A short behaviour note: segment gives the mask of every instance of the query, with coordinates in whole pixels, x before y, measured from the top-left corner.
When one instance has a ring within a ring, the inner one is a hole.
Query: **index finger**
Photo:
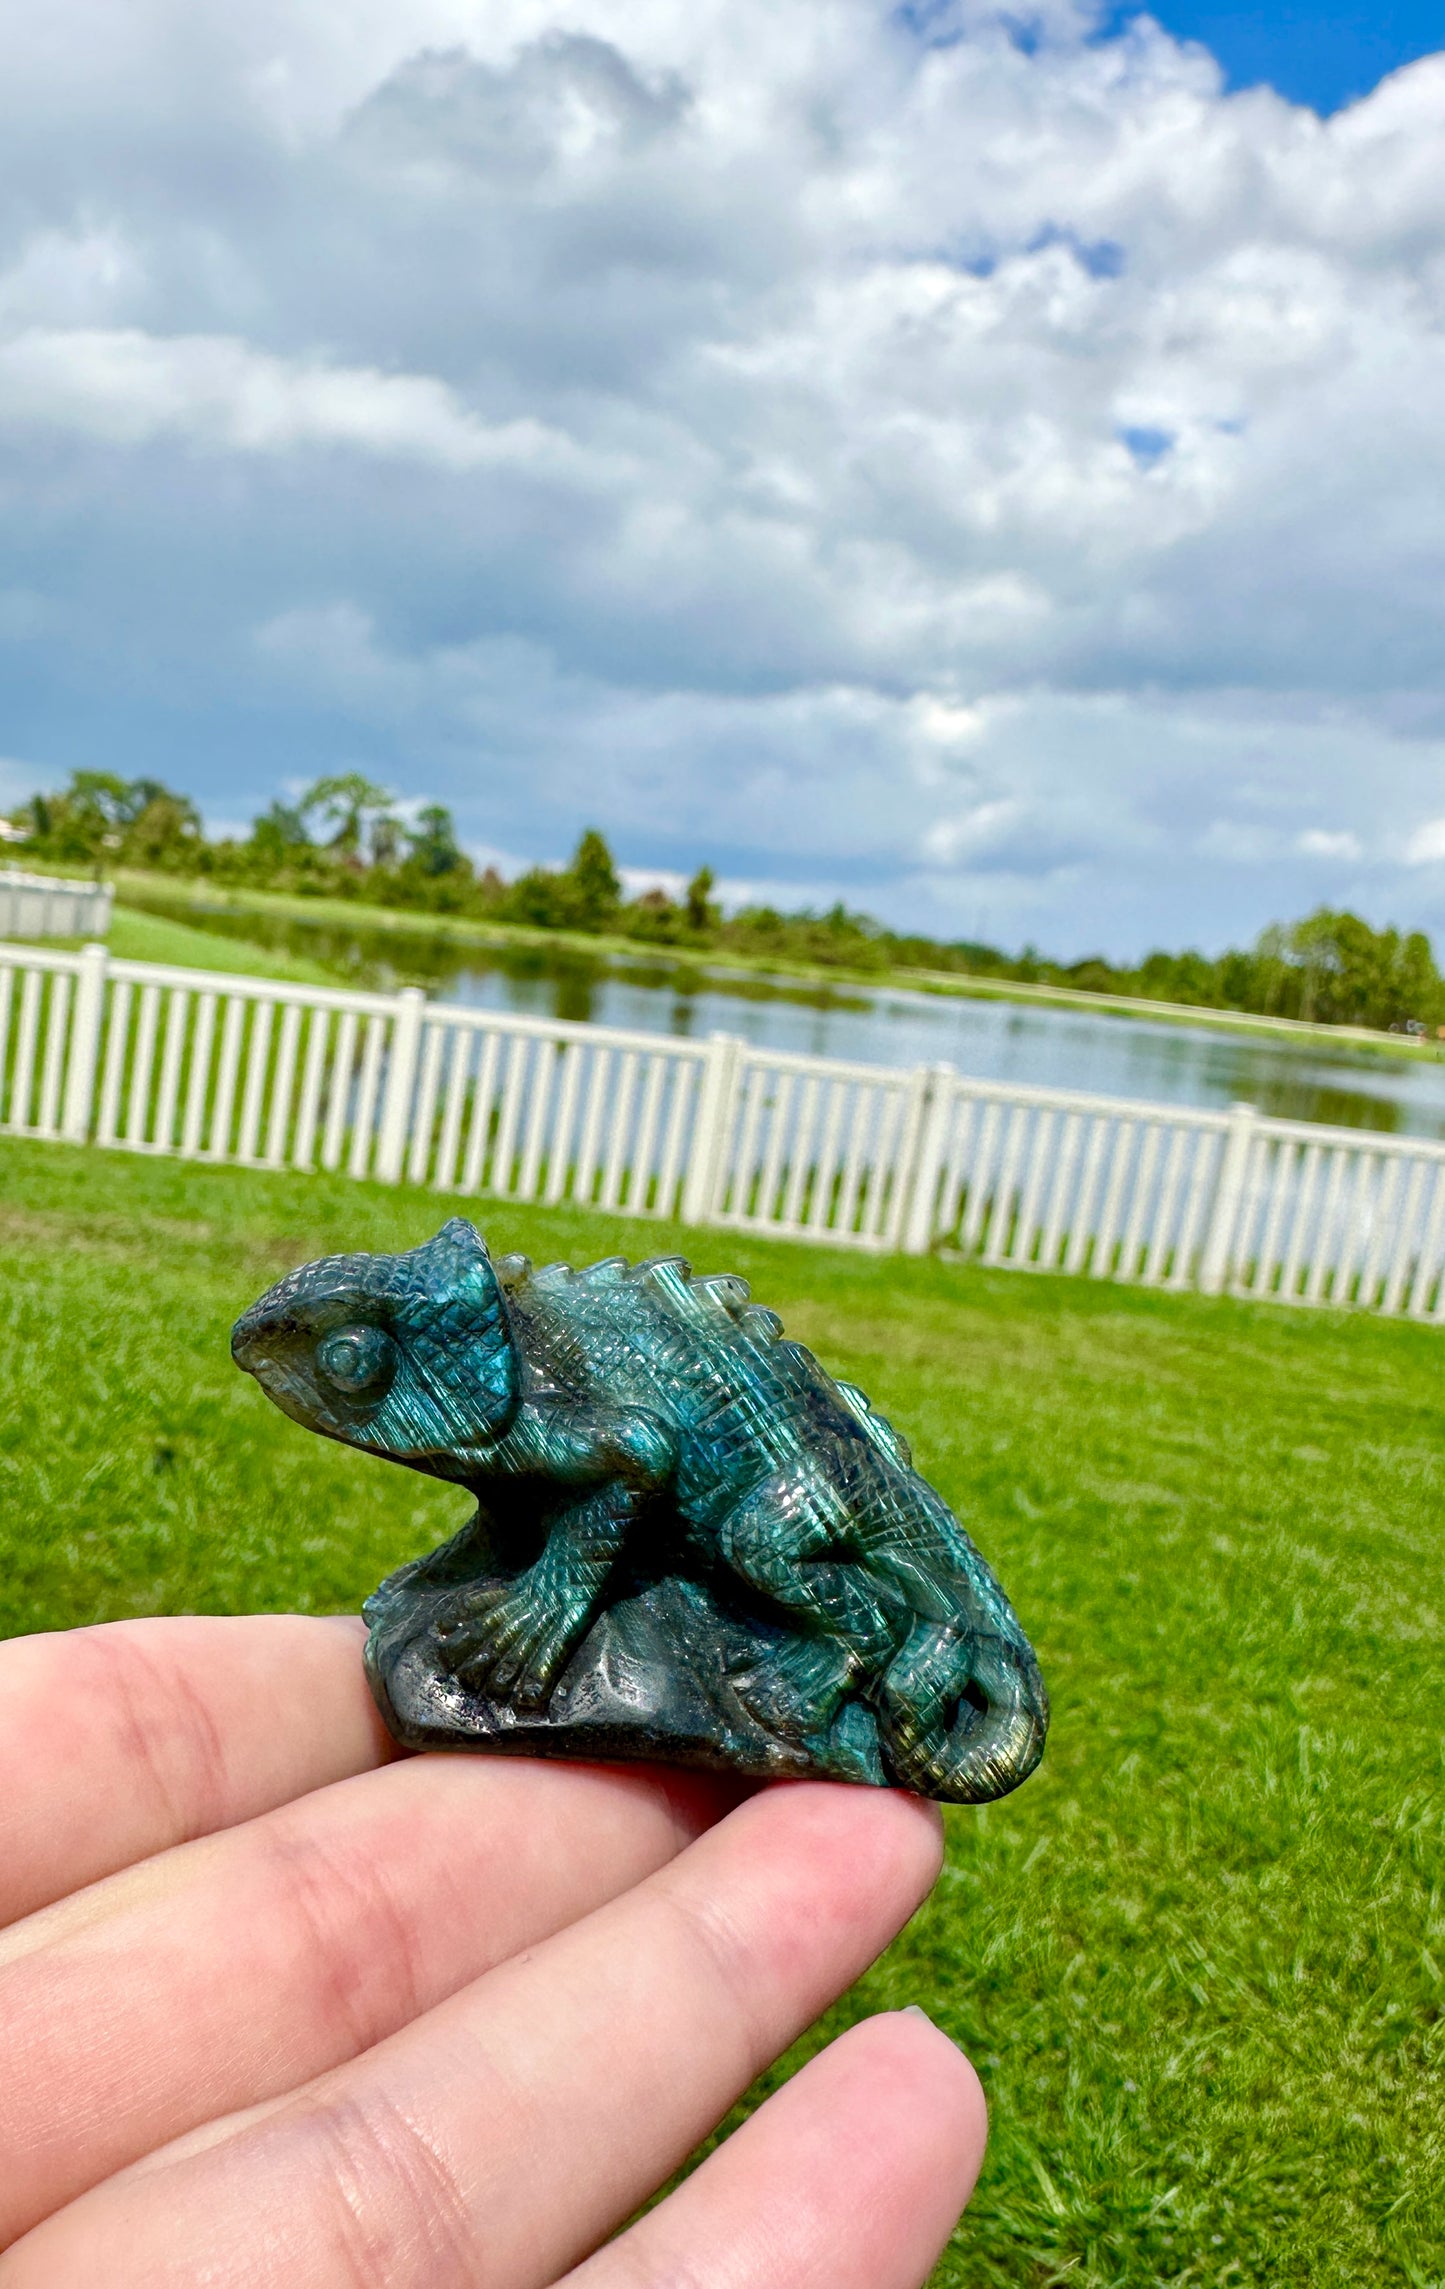
[[[295,1797],[384,1762],[400,1753],[385,1730],[365,1681],[361,1656],[366,1631],[359,1619],[274,1616],[147,1619],[19,1639],[0,1646],[0,1925],[157,1852],[255,1817]]]

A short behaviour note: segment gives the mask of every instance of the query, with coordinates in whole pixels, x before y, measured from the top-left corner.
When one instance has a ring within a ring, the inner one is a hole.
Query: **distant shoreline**
[[[349,926],[458,944],[549,948],[686,969],[708,978],[747,977],[836,986],[876,993],[898,992],[1082,1010],[1135,1022],[1210,1028],[1262,1038],[1337,1047],[1343,1044],[1370,1054],[1432,1062],[1445,1058],[1445,1041],[1368,1029],[1114,995],[1083,989],[920,969],[878,971],[740,955],[720,959],[688,948],[660,945],[617,934],[586,933],[387,908],[344,899],[312,898],[234,886],[214,886],[195,878],[124,871],[112,875],[118,894],[130,899],[161,898],[173,905],[223,912],[269,914],[313,925]]]

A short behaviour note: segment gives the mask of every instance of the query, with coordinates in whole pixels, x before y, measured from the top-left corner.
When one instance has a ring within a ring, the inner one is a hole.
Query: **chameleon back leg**
[[[884,1778],[874,1715],[857,1696],[864,1682],[877,1674],[907,1636],[908,1614],[875,1585],[849,1545],[850,1516],[831,1477],[800,1461],[762,1481],[720,1523],[717,1542],[722,1555],[748,1585],[785,1609],[793,1632],[765,1659],[732,1679],[733,1689],[746,1708],[770,1729],[828,1755],[835,1767],[875,1782]]]

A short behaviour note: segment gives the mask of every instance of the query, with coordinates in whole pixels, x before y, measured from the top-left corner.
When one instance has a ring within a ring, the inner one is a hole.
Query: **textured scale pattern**
[[[472,1225],[456,1218],[431,1242],[401,1255],[328,1257],[287,1276],[236,1323],[233,1355],[292,1418],[323,1435],[468,1487],[479,1508],[450,1544],[391,1576],[368,1601],[368,1673],[388,1723],[403,1742],[604,1758],[662,1758],[767,1777],[812,1775],[899,1786],[948,1801],[985,1801],[1018,1786],[1042,1754],[1048,1705],[1034,1656],[1000,1586],[952,1511],[913,1468],[907,1444],[854,1386],[834,1379],[732,1275],[694,1275],[683,1259],[607,1260],[581,1270],[490,1254]]]

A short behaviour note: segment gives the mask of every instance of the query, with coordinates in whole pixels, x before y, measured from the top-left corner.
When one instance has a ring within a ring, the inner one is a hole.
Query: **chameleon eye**
[[[396,1365],[395,1345],[385,1331],[369,1325],[353,1325],[331,1330],[317,1347],[316,1362],[321,1373],[336,1390],[352,1398],[376,1396],[390,1384]]]

